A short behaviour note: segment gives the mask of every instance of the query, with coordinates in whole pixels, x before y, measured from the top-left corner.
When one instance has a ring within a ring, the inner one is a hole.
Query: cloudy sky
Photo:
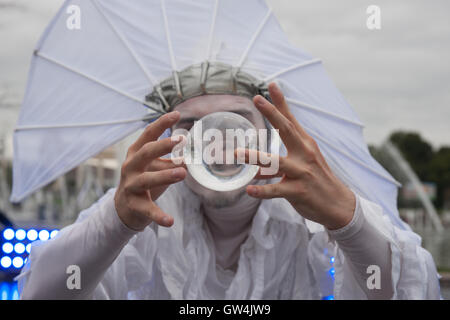
[[[366,125],[365,136],[367,142],[377,144],[384,140],[393,130],[401,129],[418,131],[436,147],[445,144],[450,145],[450,0],[371,0],[319,0],[315,1],[297,0],[267,0],[294,44],[313,55],[322,59],[328,72],[335,83]],[[0,131],[11,131],[19,110],[16,106],[22,99],[32,50],[41,33],[63,1],[59,0],[0,0],[0,101],[4,102],[0,110]],[[368,30],[366,26],[367,15],[366,10],[369,5],[378,5],[381,9],[381,30]]]

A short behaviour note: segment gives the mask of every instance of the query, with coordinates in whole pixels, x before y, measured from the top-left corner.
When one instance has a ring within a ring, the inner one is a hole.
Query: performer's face
[[[176,129],[183,129],[190,130],[196,121],[208,114],[215,112],[223,111],[236,113],[244,117],[252,123],[257,130],[262,129],[266,129],[265,123],[262,115],[254,106],[252,101],[244,97],[228,95],[206,95],[189,99],[174,108],[180,112],[180,120],[172,127],[172,132]],[[222,207],[231,205],[245,195],[245,186],[239,189],[227,192],[219,192],[208,189],[199,184],[189,173],[184,181],[189,188],[195,193],[200,196],[204,203],[216,207]],[[252,180],[251,185],[257,182]]]

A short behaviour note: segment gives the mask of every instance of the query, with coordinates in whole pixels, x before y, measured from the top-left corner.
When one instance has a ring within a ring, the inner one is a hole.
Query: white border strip
[[[312,60],[311,60],[294,65],[289,67],[285,69],[275,73],[269,76],[264,79],[265,82],[268,82],[284,74],[313,64],[320,63],[323,61],[320,59],[314,59]]]
[[[247,57],[257,38],[270,17],[272,13],[272,9],[270,8],[269,7],[268,11],[252,37],[246,49],[240,59],[238,64],[237,65],[238,68],[241,68],[245,61]]]
[[[140,103],[146,106],[159,114],[165,113],[150,105],[146,102],[127,93],[106,83],[87,74],[73,68],[39,51],[35,51],[35,55],[42,58],[63,68],[67,70],[77,74],[102,86],[130,99]]]

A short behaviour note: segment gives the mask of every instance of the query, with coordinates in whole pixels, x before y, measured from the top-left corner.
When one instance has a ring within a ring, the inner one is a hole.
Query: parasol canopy
[[[395,225],[403,229],[409,228],[400,220],[396,204],[398,182],[372,158],[363,137],[363,124],[329,78],[320,60],[295,47],[290,43],[271,10],[263,0],[136,0],[132,1],[114,0],[67,0],[47,28],[35,49],[25,96],[14,135],[13,189],[10,201],[17,202],[106,148],[141,128],[167,111],[171,106],[164,98],[161,83],[172,77],[177,85],[178,75],[195,66],[213,65],[228,66],[250,79],[257,79],[262,86],[274,81],[279,84],[285,95],[292,112],[303,127],[317,142],[328,163],[338,177],[362,196],[382,206]],[[80,28],[67,28],[72,6],[79,8]]]

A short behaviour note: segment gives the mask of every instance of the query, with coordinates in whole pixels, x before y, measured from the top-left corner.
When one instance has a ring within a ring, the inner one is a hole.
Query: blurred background
[[[293,43],[314,56],[321,58],[332,79],[366,125],[364,133],[372,155],[403,185],[399,192],[398,203],[401,216],[422,237],[423,245],[433,255],[440,274],[443,298],[450,298],[450,61],[450,23],[448,19],[450,4],[447,0],[426,1],[422,0],[377,1],[349,0],[334,1],[330,0],[307,1],[269,0],[270,5]],[[21,203],[13,204],[9,202],[13,153],[12,136],[25,88],[31,56],[35,45],[47,24],[62,4],[63,0],[0,0],[0,300],[18,299],[17,286],[14,280],[26,260],[30,242],[45,241],[56,235],[58,230],[74,221],[81,210],[88,207],[118,182],[118,172],[128,146],[135,138],[136,134],[107,149],[29,197]],[[369,15],[365,12],[369,5],[377,5],[381,10],[381,29],[369,30],[365,24]]]

